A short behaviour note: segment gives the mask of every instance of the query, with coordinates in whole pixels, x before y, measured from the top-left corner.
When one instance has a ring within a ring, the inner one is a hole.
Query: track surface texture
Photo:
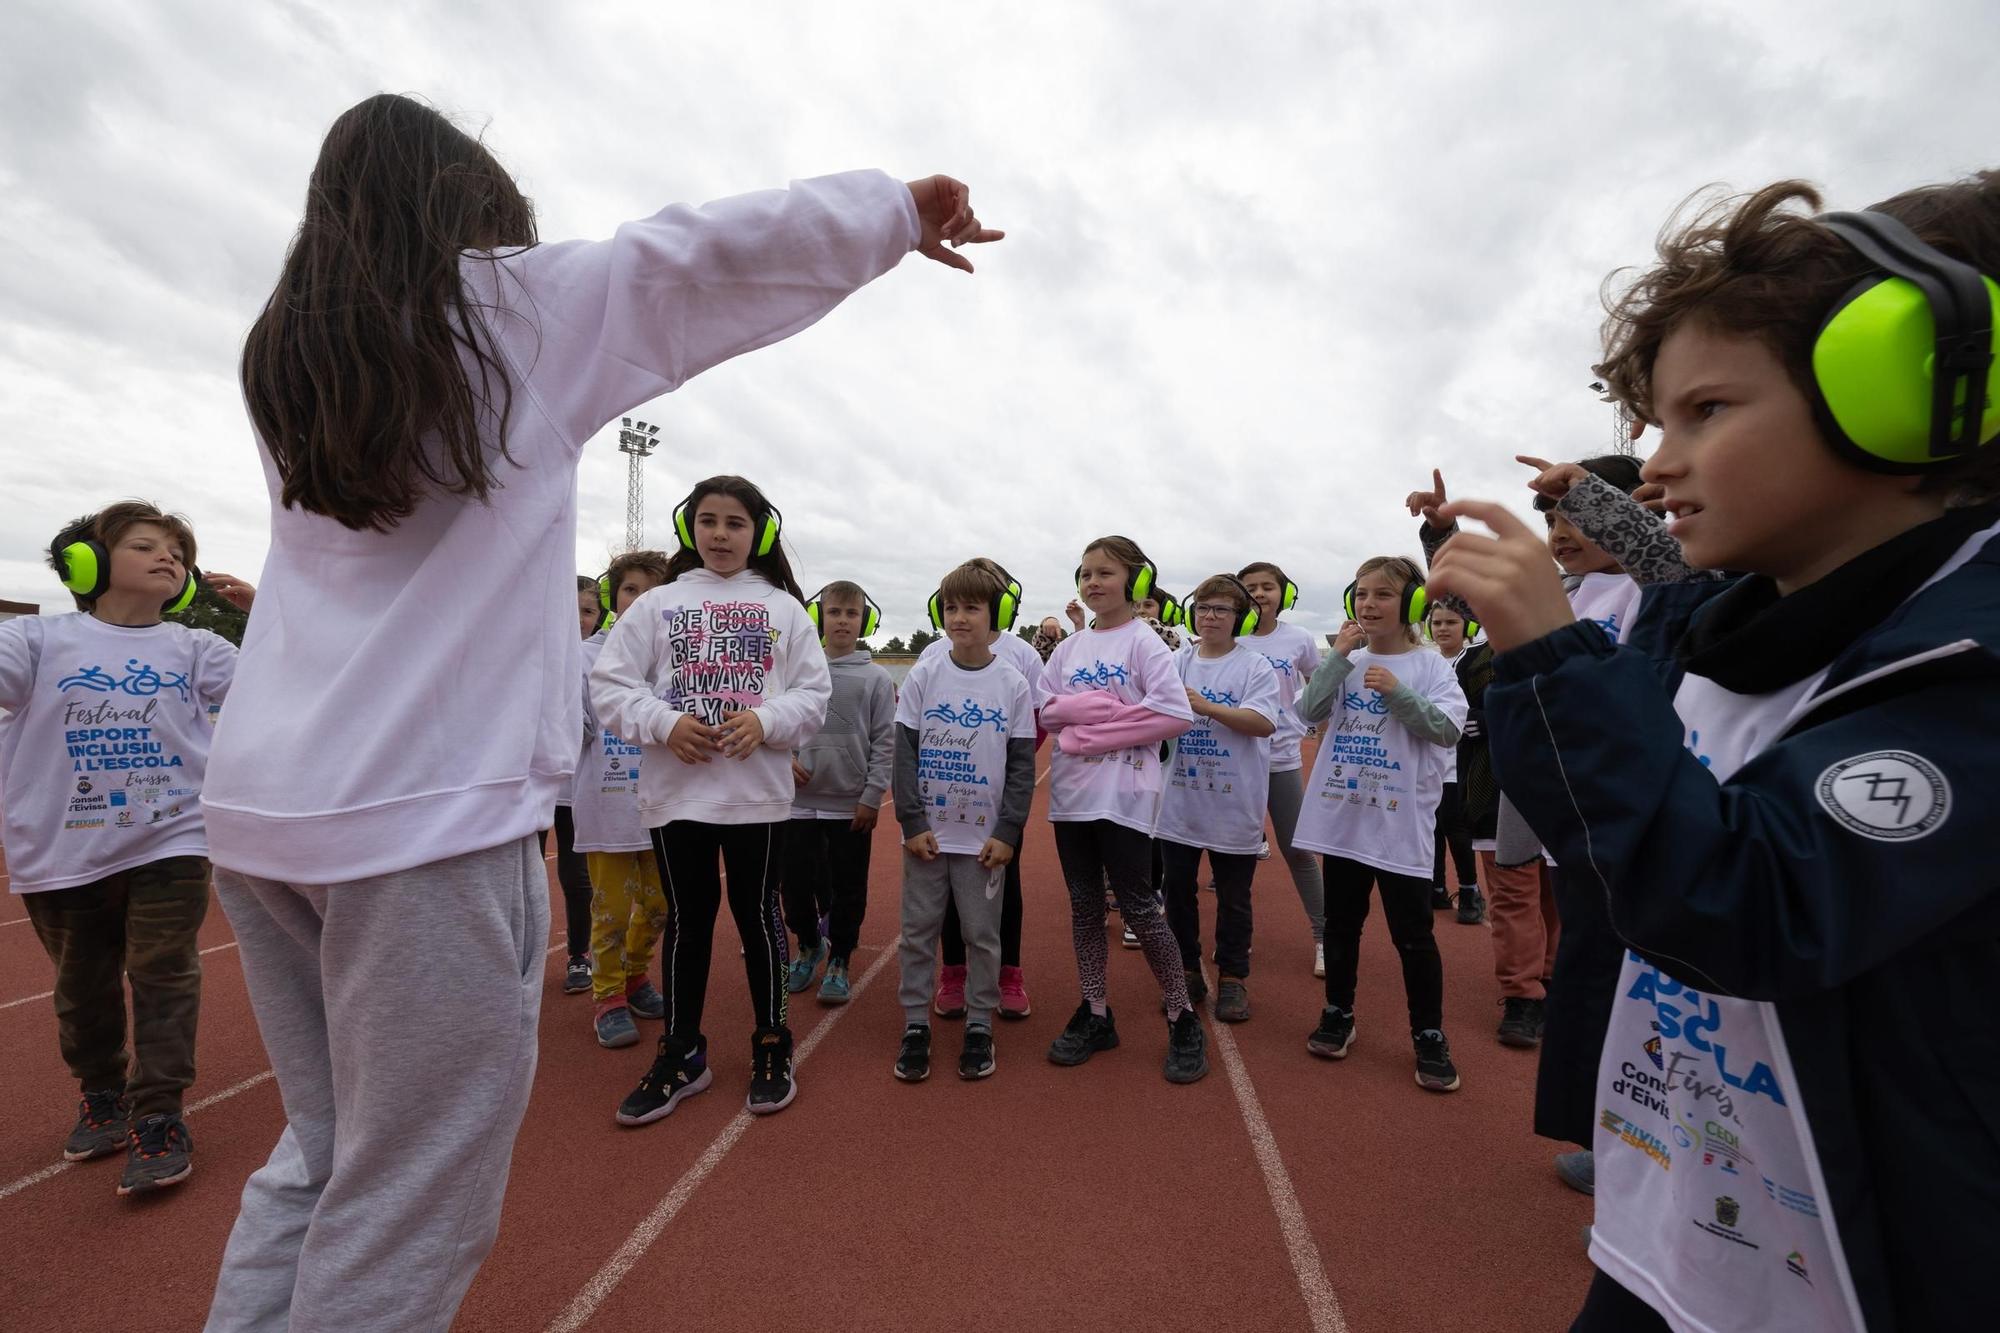
[[[458,1330],[634,1329],[1070,1329],[1549,1330],[1567,1327],[1591,1275],[1579,1238],[1590,1204],[1556,1181],[1552,1145],[1529,1132],[1535,1054],[1500,1047],[1489,932],[1438,913],[1449,1038],[1465,1084],[1446,1097],[1416,1087],[1398,965],[1378,910],[1366,930],[1353,1054],[1334,1064],[1305,1051],[1322,1002],[1302,910],[1281,859],[1257,867],[1251,1021],[1228,1029],[1207,1019],[1211,1075],[1191,1087],[1166,1084],[1158,990],[1138,952],[1111,948],[1111,1000],[1123,1044],[1076,1069],[1050,1065],[1044,1053],[1078,1002],[1068,911],[1042,788],[1026,841],[1024,958],[1033,1016],[996,1025],[997,1073],[978,1083],[955,1077],[961,1024],[935,1020],[931,1080],[907,1086],[891,1076],[903,1023],[896,995],[901,850],[892,819],[879,825],[853,1003],[836,1010],[793,996],[792,1026],[803,1050],[796,1103],[772,1118],[745,1116],[750,1020],[737,939],[722,914],[706,1020],[715,1085],[654,1126],[625,1130],[611,1113],[648,1064],[659,1025],[643,1021],[641,1046],[606,1052],[594,1043],[588,997],[561,994],[562,950],[550,950],[534,1096],[516,1146],[501,1232],[456,1321]],[[243,1182],[271,1150],[284,1118],[220,906],[206,921],[198,1080],[188,1096],[197,1170],[187,1184],[138,1200],[114,1197],[119,1158],[58,1168],[77,1093],[58,1056],[50,967],[15,896],[0,897],[0,1041],[9,1116],[0,1137],[0,1328],[25,1332],[85,1328],[199,1329]],[[1204,943],[1212,948],[1213,895],[1203,894]],[[563,919],[551,864],[552,919]]]

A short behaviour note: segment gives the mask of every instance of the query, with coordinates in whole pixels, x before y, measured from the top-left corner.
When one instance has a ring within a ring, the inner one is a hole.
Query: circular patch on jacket
[[[1816,798],[1828,814],[1854,833],[1879,841],[1906,841],[1923,837],[1935,831],[1950,814],[1951,789],[1944,775],[1926,759],[1908,751],[1876,751],[1848,758],[1829,766],[1816,781]]]

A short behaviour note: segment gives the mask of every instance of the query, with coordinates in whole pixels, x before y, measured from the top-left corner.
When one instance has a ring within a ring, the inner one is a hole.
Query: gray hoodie
[[[798,763],[812,775],[810,781],[796,792],[792,812],[851,814],[858,803],[879,808],[891,783],[894,752],[895,687],[887,671],[873,664],[870,651],[859,649],[829,662],[833,690],[822,729],[796,756]]]

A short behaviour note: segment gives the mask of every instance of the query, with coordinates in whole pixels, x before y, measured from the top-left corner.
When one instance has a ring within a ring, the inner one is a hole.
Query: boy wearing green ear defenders
[[[12,884],[56,970],[54,1002],[62,1054],[82,1093],[76,1124],[62,1150],[67,1161],[124,1155],[119,1195],[157,1190],[188,1179],[193,1145],[182,1121],[183,1095],[192,1082],[201,973],[195,937],[209,906],[209,861],[199,800],[212,730],[208,709],[222,702],[233,677],[238,650],[218,635],[161,619],[193,601],[195,538],[184,519],[131,500],[73,522],[52,540],[48,560],[79,608],[75,614],[20,618],[0,625],[0,784],[8,792],[3,832]],[[215,581],[247,608],[251,588],[222,575]],[[132,993],[129,1062],[125,986]]]

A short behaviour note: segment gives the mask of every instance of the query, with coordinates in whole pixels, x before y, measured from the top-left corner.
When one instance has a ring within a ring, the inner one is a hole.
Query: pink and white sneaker
[[[1031,1006],[1026,992],[1022,969],[1017,966],[1002,966],[999,975],[1000,1004],[999,1011],[1001,1017],[1007,1019],[1026,1019],[1031,1013]]]
[[[966,1014],[965,987],[967,968],[963,965],[941,965],[934,1007],[939,1016],[947,1018],[961,1018]]]

